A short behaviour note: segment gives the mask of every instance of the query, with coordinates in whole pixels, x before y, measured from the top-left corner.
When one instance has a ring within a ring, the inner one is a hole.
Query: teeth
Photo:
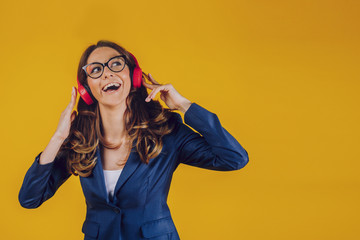
[[[111,86],[115,86],[120,87],[120,84],[118,83],[110,83],[106,85],[103,89],[103,91],[105,91]]]

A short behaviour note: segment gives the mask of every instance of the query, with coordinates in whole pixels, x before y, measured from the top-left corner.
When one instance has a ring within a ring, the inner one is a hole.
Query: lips
[[[102,89],[102,91],[107,93],[109,92],[113,92],[117,90],[121,87],[121,83],[117,82],[113,82],[106,84]]]

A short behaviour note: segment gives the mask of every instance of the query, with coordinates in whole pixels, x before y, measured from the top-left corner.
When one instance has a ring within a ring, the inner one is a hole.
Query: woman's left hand
[[[191,105],[191,101],[190,101],[179,94],[171,84],[167,84],[163,85],[159,84],[158,82],[154,80],[150,73],[149,72],[148,77],[152,84],[150,84],[146,83],[144,77],[142,77],[142,82],[144,86],[152,90],[151,92],[145,100],[147,102],[155,98],[156,94],[160,92],[160,97],[170,109],[174,109],[179,110],[184,113],[185,113],[190,106]]]

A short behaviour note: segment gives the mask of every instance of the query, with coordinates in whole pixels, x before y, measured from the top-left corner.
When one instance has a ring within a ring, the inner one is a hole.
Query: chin
[[[119,105],[126,104],[126,97],[115,97],[113,98],[103,99],[103,101],[99,102],[101,105],[109,107],[113,107]]]

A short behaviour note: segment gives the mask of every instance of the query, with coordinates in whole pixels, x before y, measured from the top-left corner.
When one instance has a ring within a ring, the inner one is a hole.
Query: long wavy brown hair
[[[171,133],[174,128],[174,121],[169,121],[173,114],[172,109],[162,107],[158,101],[144,102],[148,94],[146,89],[143,85],[139,88],[133,88],[132,75],[135,66],[135,62],[129,53],[121,46],[113,42],[106,40],[101,40],[94,44],[89,46],[82,55],[79,62],[77,75],[80,83],[83,85],[87,84],[87,74],[82,70],[82,66],[86,65],[88,57],[96,48],[103,47],[111,47],[126,57],[126,63],[130,69],[131,87],[129,94],[126,99],[126,104],[127,108],[124,113],[125,128],[129,135],[132,146],[136,148],[142,162],[148,164],[150,159],[159,155],[163,146],[162,136]],[[77,115],[71,124],[70,132],[68,137],[63,143],[58,154],[66,154],[66,165],[68,172],[76,176],[88,177],[92,172],[92,170],[98,160],[96,154],[96,150],[99,144],[107,148],[114,149],[118,147],[106,141],[103,132],[101,117],[98,102],[96,102],[88,106],[80,96],[77,107]],[[146,73],[142,72],[143,77],[148,78]]]

